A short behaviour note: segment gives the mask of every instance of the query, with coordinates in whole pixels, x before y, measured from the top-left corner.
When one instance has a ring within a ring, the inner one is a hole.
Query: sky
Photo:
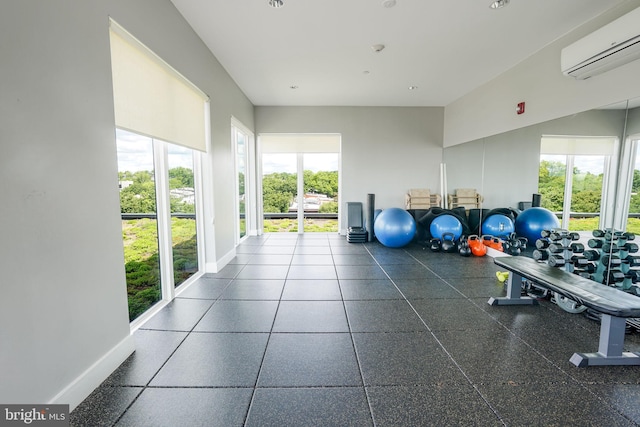
[[[119,129],[116,132],[119,171],[127,171],[134,172],[143,170],[148,171],[153,170],[152,138],[140,135]],[[193,169],[193,161],[192,150],[173,144],[169,144],[168,149],[168,160],[170,169],[176,167],[181,166],[186,168]]]

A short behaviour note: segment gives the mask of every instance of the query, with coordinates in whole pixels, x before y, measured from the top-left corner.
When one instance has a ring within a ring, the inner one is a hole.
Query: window
[[[561,218],[561,227],[574,231],[588,231],[602,227],[604,218],[608,213],[606,199],[609,179],[611,158],[614,151],[616,139],[608,137],[587,137],[543,136],[541,143],[539,182],[539,192],[542,197],[542,206],[558,214]]]
[[[137,319],[158,301],[174,299],[175,287],[185,283],[199,271],[203,257],[199,248],[201,199],[200,180],[200,153],[207,150],[207,133],[208,97],[116,23],[111,21],[110,32],[115,119],[122,219],[130,321]]]
[[[117,136],[118,165],[123,238],[130,320],[134,320],[170,292],[162,291],[166,286],[177,287],[199,270],[198,236],[197,229],[197,188],[194,179],[198,155],[194,150],[118,129]]]
[[[256,222],[252,203],[253,199],[251,195],[255,194],[253,187],[253,178],[251,165],[254,164],[253,134],[243,125],[237,119],[232,119],[231,126],[232,136],[231,134],[232,147],[235,157],[236,191],[236,229],[237,243],[253,230],[254,235],[256,231]]]
[[[339,232],[339,169],[341,136],[336,134],[262,134],[260,138],[261,153],[263,230],[267,232]]]

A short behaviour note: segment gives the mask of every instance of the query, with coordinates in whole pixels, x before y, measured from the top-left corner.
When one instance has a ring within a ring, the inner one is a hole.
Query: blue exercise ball
[[[378,216],[382,211],[382,209],[375,209],[374,212],[374,223]]]
[[[515,232],[515,225],[513,220],[509,217],[505,215],[501,214],[493,214],[485,219],[482,224],[481,234],[486,235],[491,235],[495,237],[505,237]]]
[[[463,230],[463,226],[459,219],[452,215],[446,214],[441,215],[433,219],[430,225],[430,233],[433,238],[442,239],[443,234],[450,233],[454,235],[454,241],[460,238],[462,234]]]
[[[537,240],[541,238],[541,232],[544,230],[548,230],[560,227],[559,221],[555,214],[546,208],[538,207],[531,207],[518,214],[515,223],[515,229],[518,236],[527,238],[529,242],[533,243]]]
[[[381,211],[377,216],[374,222],[374,232],[376,237],[381,244],[388,247],[397,248],[402,247],[411,242],[415,235],[416,231],[416,224],[414,219],[408,211],[398,208],[389,208]]]

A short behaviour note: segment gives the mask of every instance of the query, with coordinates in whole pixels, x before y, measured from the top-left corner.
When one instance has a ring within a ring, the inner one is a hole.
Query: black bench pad
[[[640,317],[640,298],[630,294],[548,265],[525,257],[495,257],[494,264],[516,273],[525,278],[550,290],[558,293],[598,312],[617,317]]]

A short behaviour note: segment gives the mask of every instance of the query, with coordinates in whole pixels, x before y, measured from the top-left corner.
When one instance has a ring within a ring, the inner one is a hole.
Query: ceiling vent
[[[640,7],[630,12],[561,50],[561,69],[564,75],[569,76],[582,80],[608,71],[640,58]]]

